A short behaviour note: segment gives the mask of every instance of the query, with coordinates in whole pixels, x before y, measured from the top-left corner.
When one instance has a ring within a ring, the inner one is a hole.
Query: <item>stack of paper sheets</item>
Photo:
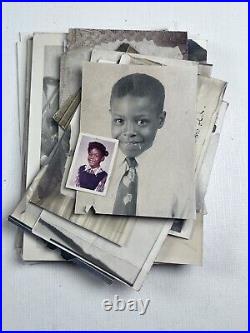
[[[204,200],[219,140],[223,118],[228,106],[223,98],[227,83],[212,76],[212,65],[207,63],[207,42],[198,36],[188,36],[187,32],[70,29],[68,33],[36,33],[28,35],[21,35],[17,45],[19,115],[20,123],[20,148],[23,158],[23,198],[8,219],[20,227],[16,244],[17,250],[24,261],[34,262],[67,260],[86,265],[108,280],[116,279],[138,290],[141,286],[153,264],[202,264],[203,226],[203,217],[207,213]]]

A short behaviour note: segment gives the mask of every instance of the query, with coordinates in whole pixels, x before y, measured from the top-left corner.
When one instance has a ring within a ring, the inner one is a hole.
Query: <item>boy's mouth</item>
[[[142,142],[130,141],[123,141],[119,143],[126,149],[131,150],[137,149],[135,150],[141,150],[142,148]]]
[[[127,141],[123,140],[121,141],[120,139],[120,143],[125,144],[140,144],[143,142],[141,141],[129,140]]]

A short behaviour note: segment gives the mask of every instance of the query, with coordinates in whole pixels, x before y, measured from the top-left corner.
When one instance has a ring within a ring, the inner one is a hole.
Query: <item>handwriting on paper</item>
[[[199,112],[196,119],[196,123],[195,136],[195,141],[196,143],[200,134],[201,128],[203,125],[205,113],[206,106],[205,105],[201,111],[199,111]]]

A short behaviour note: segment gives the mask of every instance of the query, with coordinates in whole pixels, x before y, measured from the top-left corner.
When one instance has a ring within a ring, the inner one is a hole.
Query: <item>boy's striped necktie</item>
[[[135,216],[136,214],[137,191],[138,182],[138,178],[136,168],[138,164],[135,158],[130,158],[126,157],[126,162],[128,166],[128,170],[126,170],[120,181],[117,192],[113,210],[113,215],[120,215]]]

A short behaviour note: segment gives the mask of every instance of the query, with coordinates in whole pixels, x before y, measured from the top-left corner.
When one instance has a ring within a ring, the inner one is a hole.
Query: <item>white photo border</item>
[[[107,137],[104,137],[87,133],[79,133],[78,139],[73,158],[66,183],[66,188],[69,188],[77,191],[90,193],[98,195],[105,196],[107,192],[109,184],[110,178],[113,168],[118,148],[119,140]],[[93,139],[98,141],[98,140],[110,142],[114,143],[114,148],[111,159],[109,167],[109,170],[107,170],[107,174],[108,174],[106,182],[105,181],[104,191],[100,192],[94,190],[90,190],[88,189],[75,186],[71,186],[69,183],[76,166],[76,162],[83,137],[93,138]]]

